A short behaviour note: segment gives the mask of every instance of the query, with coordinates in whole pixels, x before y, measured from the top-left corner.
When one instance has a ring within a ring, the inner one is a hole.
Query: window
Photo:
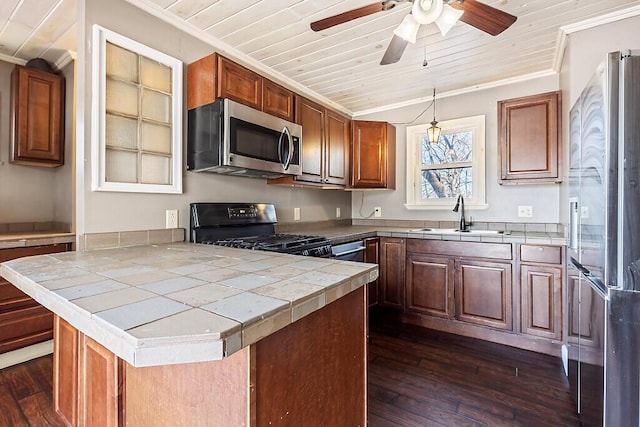
[[[409,209],[439,209],[452,207],[458,194],[463,194],[467,207],[486,208],[485,189],[485,151],[484,147],[485,129],[485,115],[477,116],[440,122],[439,125],[442,129],[441,135],[436,145],[428,142],[427,131],[429,124],[407,127],[407,202],[405,206]]]
[[[164,193],[182,193],[182,62],[176,59],[98,26],[94,26],[93,72],[94,76],[93,103],[92,190],[109,191]]]

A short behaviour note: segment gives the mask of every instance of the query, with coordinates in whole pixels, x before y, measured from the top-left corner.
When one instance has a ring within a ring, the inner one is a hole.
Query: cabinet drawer
[[[3,326],[0,329],[0,353],[2,353],[33,344],[51,339],[53,335],[53,314],[42,306],[36,306],[23,308],[7,313],[0,314],[0,324]]]
[[[483,258],[505,260],[512,260],[512,251],[510,243],[486,243],[480,242],[458,241],[425,240],[421,239],[407,239],[407,252],[414,253],[422,253],[458,257]]]
[[[531,245],[522,244],[520,248],[520,259],[524,262],[534,262],[550,264],[561,264],[562,260],[562,248],[559,246]]]

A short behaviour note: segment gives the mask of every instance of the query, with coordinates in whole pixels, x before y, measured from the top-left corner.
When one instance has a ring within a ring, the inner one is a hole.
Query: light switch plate
[[[340,218],[341,216],[341,209],[340,207],[336,207],[336,218]]]
[[[300,209],[301,208],[298,207],[294,208],[294,221],[300,221]]]

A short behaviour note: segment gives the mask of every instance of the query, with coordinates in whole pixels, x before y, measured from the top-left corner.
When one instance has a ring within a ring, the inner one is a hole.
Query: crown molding
[[[24,66],[25,65],[27,61],[23,59],[8,55],[0,53],[0,60],[5,62],[12,63],[18,65]]]
[[[71,51],[65,51],[54,63],[55,67],[59,70],[61,70],[69,64],[77,59],[77,52]]]
[[[463,88],[440,93],[436,95],[436,99],[442,99],[450,97],[457,96],[517,83],[522,82],[558,74],[552,69],[528,74],[495,81],[471,86]],[[422,103],[429,102],[434,98],[431,95],[422,97],[374,108],[354,112],[353,117],[355,118],[375,113],[393,110]]]

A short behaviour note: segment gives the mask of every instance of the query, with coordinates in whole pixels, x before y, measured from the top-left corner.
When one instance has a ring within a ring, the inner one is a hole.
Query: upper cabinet
[[[561,116],[561,91],[553,92],[501,101],[498,104],[499,160],[500,169],[499,184],[533,183],[538,182],[557,183],[561,181],[560,166]]]
[[[55,167],[64,164],[64,98],[65,82],[64,77],[41,70],[20,66],[16,66],[11,74],[12,86],[12,130],[13,140],[11,156],[11,163],[34,166]]]
[[[395,189],[395,127],[386,122],[364,121],[353,121],[350,163],[350,187],[356,189],[372,189],[376,188]]]
[[[294,121],[294,93],[252,71],[226,58],[214,53],[188,65],[187,109],[192,109],[212,102],[219,98],[228,98],[243,104],[290,121]]]

